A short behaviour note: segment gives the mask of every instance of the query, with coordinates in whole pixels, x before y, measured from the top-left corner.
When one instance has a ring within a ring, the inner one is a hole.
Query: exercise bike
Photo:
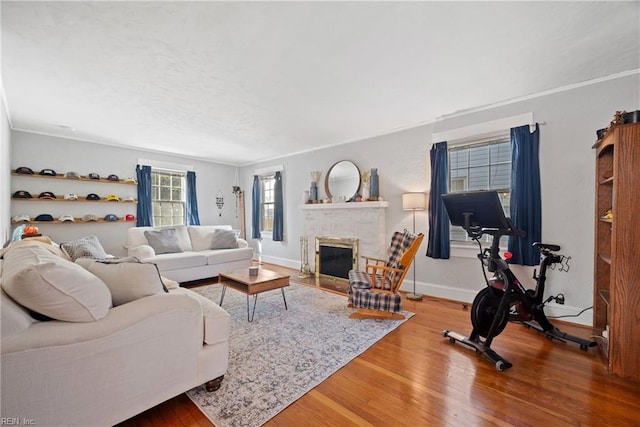
[[[468,338],[456,332],[445,330],[441,333],[453,343],[458,342],[480,353],[492,362],[500,372],[514,366],[490,348],[493,339],[503,331],[509,321],[521,323],[543,334],[548,338],[577,343],[583,351],[598,344],[597,343],[562,332],[549,321],[544,312],[545,305],[553,300],[560,304],[564,303],[564,295],[551,296],[544,300],[546,273],[550,266],[563,263],[564,257],[555,253],[562,249],[556,244],[534,243],[541,253],[540,270],[538,275],[534,270],[535,289],[526,289],[511,270],[506,260],[501,258],[499,252],[499,244],[502,236],[524,237],[526,233],[514,227],[510,219],[505,216],[496,191],[475,191],[471,192],[446,194],[442,196],[452,224],[463,227],[469,236],[480,245],[479,258],[487,287],[478,292],[472,304],[471,319],[473,330]],[[480,239],[484,234],[492,236],[491,247],[483,249]],[[487,278],[485,269],[494,274],[492,278]],[[505,254],[505,258],[510,258],[510,254]]]

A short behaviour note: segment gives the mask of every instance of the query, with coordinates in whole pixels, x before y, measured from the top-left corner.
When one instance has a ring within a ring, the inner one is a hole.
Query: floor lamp
[[[413,232],[415,235],[415,215],[416,211],[426,210],[426,195],[422,192],[402,193],[402,206],[403,210],[409,210],[413,212]],[[416,271],[415,262],[414,260],[413,271],[413,293],[407,294],[407,299],[412,300],[416,300],[418,301],[423,299],[422,295],[416,293]]]

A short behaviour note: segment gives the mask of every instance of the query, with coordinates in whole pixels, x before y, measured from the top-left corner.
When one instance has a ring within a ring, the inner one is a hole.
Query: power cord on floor
[[[546,316],[549,318],[556,319],[560,318],[573,317],[578,317],[584,312],[593,308],[593,306],[590,306],[580,311],[579,313],[575,314],[566,315],[554,316]]]

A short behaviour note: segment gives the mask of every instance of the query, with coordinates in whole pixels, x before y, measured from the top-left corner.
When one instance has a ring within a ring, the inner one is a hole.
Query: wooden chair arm
[[[381,264],[379,263],[386,264],[387,260],[380,259],[375,257],[367,256],[363,256],[365,255],[361,256],[365,261],[365,264],[369,264],[369,261],[375,261],[376,264]]]
[[[403,269],[402,269],[380,265],[371,264],[367,264],[366,267],[368,273],[370,268],[376,271],[378,270],[382,270],[384,272],[401,273],[405,270]]]
[[[389,267],[381,265],[367,264],[366,267],[366,273],[370,275],[371,290],[376,289],[382,291],[388,283],[390,289],[394,289],[394,285],[396,282],[398,277],[402,277],[402,273],[404,272],[404,269]],[[375,288],[376,279],[376,275],[381,276],[382,280],[381,284],[382,288]],[[384,273],[392,273],[389,281],[389,275]],[[378,271],[382,271],[379,274]]]

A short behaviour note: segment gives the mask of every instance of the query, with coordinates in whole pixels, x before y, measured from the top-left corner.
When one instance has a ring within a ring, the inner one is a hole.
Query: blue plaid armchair
[[[400,312],[402,308],[402,298],[399,289],[424,237],[422,233],[416,235],[406,230],[402,232],[394,232],[391,241],[389,258],[387,260],[365,257],[366,269],[363,271],[349,270],[348,306],[359,309],[351,314],[351,318],[375,317],[401,319],[405,317]]]

